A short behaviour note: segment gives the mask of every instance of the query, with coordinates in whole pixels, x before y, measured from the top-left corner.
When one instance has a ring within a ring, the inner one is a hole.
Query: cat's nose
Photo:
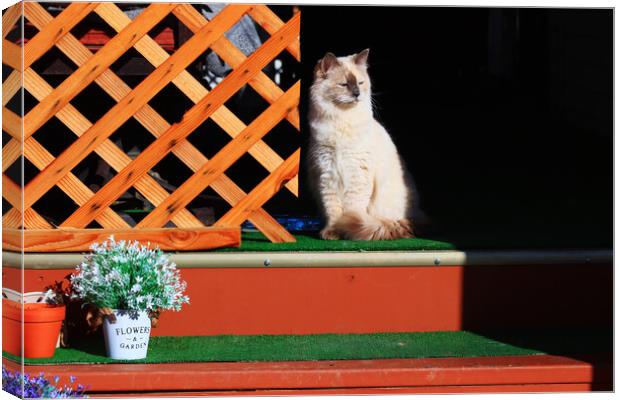
[[[352,95],[356,97],[359,97],[360,93],[360,91],[358,87],[356,87],[352,89]]]

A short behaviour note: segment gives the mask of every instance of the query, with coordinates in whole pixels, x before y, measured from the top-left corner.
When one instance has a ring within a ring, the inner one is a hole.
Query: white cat
[[[328,52],[317,64],[314,70],[314,81],[310,90],[309,124],[311,129],[310,148],[310,176],[319,195],[326,220],[326,227],[320,232],[323,239],[383,240],[413,237],[413,226],[408,214],[412,207],[413,195],[406,182],[404,169],[395,145],[384,128],[374,119],[371,100],[371,86],[367,68],[368,48],[360,53],[345,57],[338,57]]]

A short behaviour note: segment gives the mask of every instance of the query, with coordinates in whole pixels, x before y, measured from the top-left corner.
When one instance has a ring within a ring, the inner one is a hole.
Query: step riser
[[[531,329],[594,328],[611,326],[613,297],[612,263],[603,264],[506,266],[456,266],[284,268],[182,268],[182,276],[187,282],[191,304],[178,313],[170,312],[163,313],[158,327],[153,330],[154,336],[183,336],[229,334],[290,334],[476,330],[483,329]],[[45,286],[70,274],[72,269],[25,269],[25,292],[40,290]],[[5,287],[20,290],[20,269],[5,267],[2,274]]]

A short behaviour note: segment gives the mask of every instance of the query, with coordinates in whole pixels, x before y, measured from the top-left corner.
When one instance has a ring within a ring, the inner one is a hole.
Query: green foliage
[[[186,288],[186,282],[181,281],[178,269],[159,248],[152,249],[137,242],[115,241],[112,236],[101,244],[96,243],[91,246],[91,252],[80,265],[76,267],[76,272],[71,277],[73,294],[71,298],[77,298],[101,308],[108,307],[113,309],[134,310],[172,310],[179,311],[183,303],[189,303],[189,298],[183,294]]]

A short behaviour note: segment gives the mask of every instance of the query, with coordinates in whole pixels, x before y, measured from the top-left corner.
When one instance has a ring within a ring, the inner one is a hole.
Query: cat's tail
[[[398,221],[375,217],[368,214],[362,214],[355,212],[346,212],[334,223],[334,229],[341,237],[351,240],[391,240],[414,237],[412,223],[407,219],[402,219]]]

